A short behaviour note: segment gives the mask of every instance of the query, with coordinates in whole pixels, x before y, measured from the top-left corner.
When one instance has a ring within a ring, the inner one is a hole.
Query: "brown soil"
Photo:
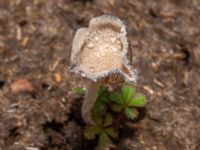
[[[89,21],[92,17],[111,12],[124,20],[127,26],[129,39],[133,52],[133,64],[139,71],[139,79],[135,86],[137,90],[146,94],[148,98],[148,104],[143,120],[137,123],[127,124],[119,140],[115,141],[116,150],[200,150],[200,46],[200,1],[196,0],[159,0],[161,1],[150,0],[75,0],[0,0],[0,149],[5,150],[89,150],[95,149],[95,142],[89,142],[84,139],[82,133],[84,125],[80,115],[80,109],[83,98],[81,98],[71,92],[73,87],[81,86],[85,86],[85,80],[69,73],[67,69],[69,63],[69,59],[72,41],[75,31],[82,26],[87,26]]]

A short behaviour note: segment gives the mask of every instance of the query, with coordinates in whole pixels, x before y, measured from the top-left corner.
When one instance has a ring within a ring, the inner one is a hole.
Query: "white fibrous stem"
[[[96,101],[97,100],[99,87],[101,86],[101,83],[90,81],[90,83],[88,84],[85,98],[83,102],[82,109],[82,117],[85,123],[90,125],[94,125],[95,124],[93,120],[92,119],[92,112],[91,112],[94,105]]]

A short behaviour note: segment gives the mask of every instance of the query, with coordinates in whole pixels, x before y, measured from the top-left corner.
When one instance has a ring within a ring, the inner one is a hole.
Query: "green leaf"
[[[99,88],[98,95],[99,96],[103,95],[103,94],[108,92],[108,87],[104,85],[103,85]]]
[[[99,101],[103,101],[103,102],[107,103],[109,99],[108,97],[108,93],[106,93],[104,94],[98,98]]]
[[[112,104],[111,107],[114,112],[120,112],[122,110],[123,106],[118,104]]]
[[[93,139],[96,137],[94,136],[100,134],[101,130],[99,127],[95,126],[87,126],[84,131],[84,137],[88,139]]]
[[[132,87],[128,85],[124,85],[126,86],[123,86],[121,90],[122,94],[122,96],[126,104],[128,104],[131,99],[133,96],[135,92],[135,89]]]
[[[104,124],[103,126],[105,127],[112,124],[113,120],[112,115],[111,114],[107,114],[105,117]]]
[[[92,118],[94,122],[95,122],[97,126],[101,127],[103,124],[103,120],[101,116],[100,118],[100,116],[96,114],[92,114]]]
[[[98,145],[101,147],[105,147],[112,143],[112,142],[108,135],[104,132],[102,132],[99,137]]]
[[[116,103],[119,104],[123,104],[123,100],[120,93],[117,93],[115,92],[110,94],[110,99]]]
[[[128,105],[132,107],[144,107],[146,105],[147,101],[145,96],[141,94],[139,95],[138,96],[133,98]]]
[[[73,89],[73,93],[80,95],[84,95],[86,91],[85,89],[81,87],[78,87]]]
[[[100,101],[96,101],[96,102],[93,108],[92,109],[92,113],[96,115],[100,116],[104,115],[107,109],[107,106],[104,102]]]
[[[109,98],[108,94],[109,95],[108,87],[103,85],[99,88],[98,94],[98,98],[96,98],[100,101],[104,101],[103,102],[107,103],[109,99],[108,96]]]
[[[136,109],[127,107],[126,109],[125,107],[125,113],[127,117],[128,118],[133,119],[137,118],[138,113]]]
[[[107,129],[106,127],[105,132],[113,138],[118,138],[118,134],[117,130],[116,130],[112,127],[108,128]]]

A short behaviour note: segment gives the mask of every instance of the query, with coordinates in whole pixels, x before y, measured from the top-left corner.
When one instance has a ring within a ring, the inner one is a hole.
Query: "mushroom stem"
[[[88,84],[85,98],[83,102],[82,109],[82,117],[85,123],[88,124],[93,125],[95,124],[92,119],[91,112],[92,109],[97,99],[98,95],[98,90],[101,85],[101,83],[90,81],[90,83]]]

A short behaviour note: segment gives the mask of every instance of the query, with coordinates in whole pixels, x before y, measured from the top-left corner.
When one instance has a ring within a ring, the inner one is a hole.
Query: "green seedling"
[[[83,87],[77,87],[73,89],[73,93],[80,95],[85,95],[86,91]]]
[[[104,147],[110,144],[112,144],[112,140],[118,138],[118,131],[119,127],[123,125],[124,123],[130,119],[136,119],[138,115],[139,114],[137,109],[140,108],[145,107],[145,106],[147,102],[146,97],[142,94],[140,94],[136,93],[135,89],[132,87],[128,85],[124,85],[121,89],[121,91],[115,92],[109,92],[108,87],[103,85],[99,88],[98,95],[96,102],[93,108],[92,109],[92,118],[95,124],[96,125],[87,125],[84,131],[84,135],[86,139],[90,140],[93,139],[98,138],[98,143],[99,147]],[[125,118],[125,122],[123,117],[122,116],[126,117]]]
[[[110,144],[112,144],[112,138],[116,138],[118,137],[118,133],[116,129],[113,127],[112,126],[113,120],[113,116],[110,114],[106,114],[104,118],[104,119],[98,117],[94,117],[94,121],[96,125],[87,126],[85,129],[84,136],[88,139],[94,139],[97,135],[98,139],[98,144],[100,147],[104,147]]]
[[[120,112],[124,111],[127,118],[132,119],[133,119],[137,118],[138,114],[137,108],[140,107],[144,107],[146,104],[147,103],[146,98],[143,94],[136,94],[135,89],[133,87],[126,85],[122,87],[121,92],[122,93],[116,92],[111,93],[110,98],[110,99],[115,103],[111,105],[113,111],[116,112]]]
[[[109,97],[109,93],[110,94],[107,86],[102,85],[99,89],[98,93],[98,97],[96,102],[93,108],[92,109],[92,117],[96,116],[100,117],[104,115],[105,115],[106,112],[108,108]]]

